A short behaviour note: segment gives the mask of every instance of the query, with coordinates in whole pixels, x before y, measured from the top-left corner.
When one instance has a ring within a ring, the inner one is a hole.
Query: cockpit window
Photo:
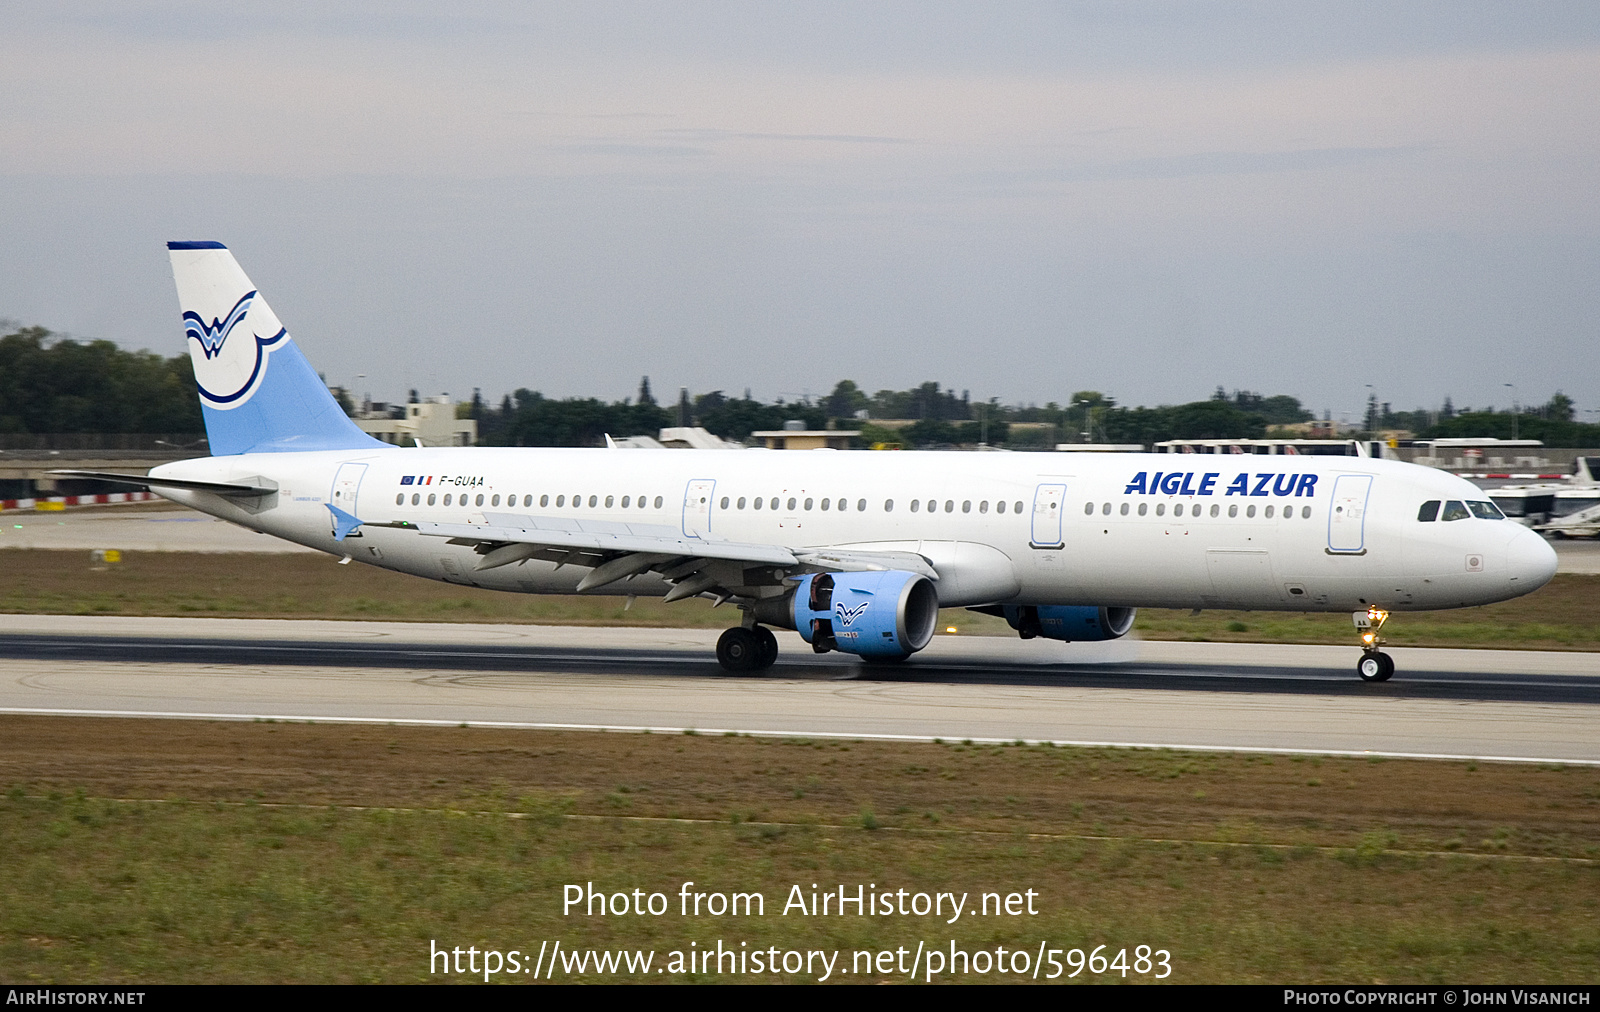
[[[1461,501],[1452,500],[1444,503],[1441,521],[1453,521],[1469,518],[1470,514],[1467,508]]]
[[[1469,501],[1468,505],[1473,515],[1481,519],[1498,520],[1505,519],[1504,515],[1492,501]]]
[[[1419,510],[1417,519],[1421,522],[1433,522],[1437,520],[1441,501],[1437,500],[1431,500],[1422,504]]]

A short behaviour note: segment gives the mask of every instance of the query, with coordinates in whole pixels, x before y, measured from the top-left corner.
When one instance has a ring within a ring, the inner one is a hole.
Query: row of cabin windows
[[[851,509],[850,499],[840,498],[835,500],[789,497],[786,502],[778,497],[731,500],[725,495],[719,503],[722,509],[777,510],[786,506],[789,511],[813,509],[847,511]],[[1463,519],[1472,514],[1487,519],[1503,519],[1503,515],[1491,502],[1472,502],[1465,505],[1458,501],[1449,501],[1445,506],[1443,520]],[[498,507],[502,505],[502,495],[445,493],[442,506],[467,505]],[[664,497],[622,496],[619,504],[616,496],[606,495],[603,499],[604,508],[663,508]],[[1419,511],[1419,520],[1432,521],[1438,516],[1440,501],[1429,501]],[[582,508],[586,502],[582,494],[570,496],[572,508]],[[592,494],[587,497],[587,507],[598,508],[603,498]],[[1189,506],[1189,514],[1195,517],[1203,516],[1204,504]],[[568,496],[562,494],[554,497],[554,507],[567,507]],[[926,500],[926,512],[938,512],[941,504],[936,500]],[[1185,503],[1173,504],[1173,517],[1185,516]],[[909,510],[915,514],[923,508],[923,500],[910,500]],[[977,502],[978,514],[988,514],[990,507],[989,500]],[[972,513],[974,505],[973,500],[960,502],[961,513]],[[997,514],[1007,513],[1008,503],[998,500],[993,507]],[[518,495],[504,496],[504,505],[509,508],[517,506]],[[424,496],[420,493],[411,493],[410,505],[423,505]],[[945,513],[956,512],[955,500],[945,500],[942,505]],[[867,511],[867,499],[857,499],[853,508],[858,512]],[[1021,514],[1024,508],[1023,500],[1009,504],[1012,513]],[[1246,518],[1255,518],[1257,507],[1252,504],[1243,507]],[[1147,516],[1150,503],[1140,502],[1137,507],[1138,516]],[[1229,517],[1238,517],[1240,506],[1231,503],[1226,510]],[[1111,515],[1114,504],[1107,502],[1100,505],[1101,515]],[[1156,503],[1154,509],[1157,517],[1166,515],[1166,503]],[[539,496],[539,507],[551,507],[551,495]],[[530,509],[534,503],[533,495],[523,495],[521,505]],[[1274,517],[1275,507],[1267,504],[1262,515],[1269,520]],[[1293,518],[1294,506],[1284,506],[1282,512],[1283,519]],[[429,493],[425,496],[427,506],[437,505],[438,495]],[[1085,502],[1085,516],[1096,513],[1096,503]],[[1130,502],[1120,504],[1120,516],[1130,516]],[[1211,504],[1211,517],[1221,516],[1221,504]],[[883,511],[892,513],[895,501],[886,499]],[[406,493],[396,495],[396,505],[405,505]],[[1311,517],[1311,506],[1302,506],[1302,518]]]
[[[1464,501],[1453,500],[1447,501],[1431,500],[1423,503],[1419,509],[1418,518],[1420,522],[1453,521],[1476,517],[1482,519],[1495,520],[1506,519],[1503,513],[1492,501]]]
[[[1205,504],[1196,503],[1188,506],[1188,515],[1197,518],[1202,517],[1206,510]],[[1232,518],[1240,516],[1240,505],[1228,504],[1225,515]],[[1185,516],[1185,503],[1175,503],[1172,508],[1172,516],[1177,517]],[[1222,505],[1214,503],[1209,506],[1209,516],[1215,518],[1222,516]],[[1107,516],[1112,515],[1113,503],[1105,502],[1099,505],[1099,514]],[[1257,507],[1252,503],[1243,508],[1245,518],[1254,518],[1257,514]],[[1295,506],[1287,505],[1282,508],[1282,519],[1291,519],[1295,513]],[[1150,510],[1149,502],[1140,502],[1137,506],[1137,515],[1146,516]],[[1087,517],[1096,514],[1096,502],[1085,502],[1084,512]],[[1266,505],[1262,514],[1265,519],[1273,519],[1276,511],[1274,505]],[[1155,503],[1154,515],[1161,518],[1166,512],[1166,503]],[[1119,511],[1121,517],[1130,515],[1130,502],[1122,502]],[[1308,519],[1313,515],[1311,506],[1301,506],[1301,518]]]
[[[847,512],[853,508],[848,498],[824,499],[789,497],[786,501],[779,497],[732,498],[724,495],[719,502],[722,509],[781,510],[794,511],[798,509]],[[652,503],[648,496],[622,496],[619,503],[616,496],[588,495],[587,507],[599,508],[603,500],[604,508],[648,508]],[[498,507],[502,505],[502,496],[498,494],[461,494],[445,493],[441,505],[482,506]],[[994,511],[999,514],[1024,512],[1024,503],[1020,500],[1010,504],[1000,500],[994,503]],[[411,493],[410,505],[439,505],[439,495],[433,494]],[[572,495],[570,499],[573,509],[585,506],[584,495]],[[978,514],[988,514],[991,502],[983,499],[976,504]],[[556,495],[553,505],[562,509],[568,505],[568,495]],[[942,502],[944,513],[954,513],[957,505],[953,499]],[[552,504],[550,494],[539,496],[538,506],[548,509]],[[854,511],[866,512],[869,502],[863,498],[855,501]],[[908,507],[913,514],[923,509],[923,500],[912,500]],[[961,513],[972,513],[974,506],[973,500],[960,502]],[[940,504],[937,500],[926,500],[926,511],[939,512]],[[525,509],[534,506],[533,495],[523,495],[520,503]],[[509,508],[517,505],[518,495],[504,496],[504,505]],[[895,500],[889,499],[882,504],[885,512],[893,512]],[[665,502],[661,495],[653,499],[654,508],[661,509]],[[404,505],[407,497],[403,492],[396,495],[396,505]]]
[[[474,497],[470,494],[460,494],[458,503],[454,494],[448,493],[443,496],[442,506],[469,505],[499,507],[502,503],[502,496],[498,494],[487,495],[480,493]],[[622,496],[620,502],[621,508],[648,508],[651,504],[648,496]],[[518,495],[506,495],[503,503],[508,508],[517,506]],[[572,508],[581,508],[584,503],[583,495],[572,495],[571,502]],[[419,492],[410,495],[410,505],[423,505],[423,496]],[[520,504],[525,508],[531,508],[534,503],[533,495],[523,495]],[[612,508],[617,505],[616,497],[608,495],[603,498],[605,508]],[[598,507],[602,498],[597,495],[589,495],[587,502],[589,507]],[[539,496],[539,506],[549,508],[552,498],[547,494]],[[567,495],[556,495],[555,506],[559,508],[567,505]],[[427,494],[426,505],[433,506],[437,504],[437,494]],[[664,497],[656,496],[653,501],[654,508],[659,509],[664,506]],[[396,496],[396,505],[404,505],[406,497],[405,492]]]
[[[735,499],[725,496],[720,499],[720,509],[755,510],[777,510],[785,508],[789,511],[819,509],[824,512],[832,509],[842,512],[851,510],[851,501],[843,497],[835,500],[791,497],[786,500],[774,496],[769,499],[739,497]],[[856,500],[854,508],[857,512],[865,512],[869,506],[865,498]],[[977,503],[977,513],[988,514],[991,502],[984,500]],[[961,513],[972,513],[975,504],[968,499],[960,504]],[[956,501],[947,499],[943,504],[944,512],[951,513],[956,512]],[[939,512],[939,502],[929,499],[926,503],[927,512]],[[922,509],[922,500],[911,500],[908,509],[914,513]],[[998,501],[994,505],[995,513],[1005,514],[1009,504]],[[1023,501],[1017,501],[1011,507],[1013,512],[1020,514],[1023,510]],[[894,505],[893,500],[885,500],[884,512],[892,512]]]

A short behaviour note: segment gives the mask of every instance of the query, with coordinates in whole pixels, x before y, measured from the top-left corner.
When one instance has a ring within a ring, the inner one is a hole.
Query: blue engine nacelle
[[[1005,605],[1002,612],[1009,624],[1025,639],[1039,636],[1066,641],[1100,641],[1120,638],[1132,628],[1137,609],[1084,606],[1027,606]]]
[[[819,653],[834,649],[867,657],[904,657],[927,646],[936,630],[939,604],[933,583],[919,574],[901,571],[810,574],[801,578],[793,596],[794,629]]]

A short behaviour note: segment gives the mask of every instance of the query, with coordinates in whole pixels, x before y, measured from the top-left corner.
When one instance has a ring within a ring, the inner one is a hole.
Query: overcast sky
[[[0,3],[0,317],[173,354],[185,347],[163,243],[172,238],[226,242],[319,370],[378,397],[536,388],[551,396],[630,396],[646,372],[664,401],[681,385],[773,398],[825,394],[840,377],[898,390],[928,379],[1009,402],[1064,400],[1076,389],[1100,389],[1131,405],[1198,400],[1218,385],[1299,396],[1314,410],[1358,417],[1368,385],[1397,408],[1496,404],[1543,401],[1559,387],[1586,409],[1600,409],[1600,3],[1570,3],[647,3]]]

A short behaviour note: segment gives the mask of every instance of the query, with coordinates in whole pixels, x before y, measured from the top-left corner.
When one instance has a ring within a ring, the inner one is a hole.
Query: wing
[[[664,598],[668,602],[707,593],[721,601],[736,597],[762,597],[761,588],[779,588],[784,581],[807,572],[907,569],[937,580],[937,574],[925,558],[914,553],[791,549],[776,545],[687,536],[673,526],[495,513],[486,513],[482,524],[454,524],[423,522],[368,523],[364,526],[412,530],[423,536],[444,538],[453,544],[473,545],[481,557],[476,568],[481,571],[534,559],[591,568],[575,588],[580,592],[595,590],[651,570],[674,585]]]

